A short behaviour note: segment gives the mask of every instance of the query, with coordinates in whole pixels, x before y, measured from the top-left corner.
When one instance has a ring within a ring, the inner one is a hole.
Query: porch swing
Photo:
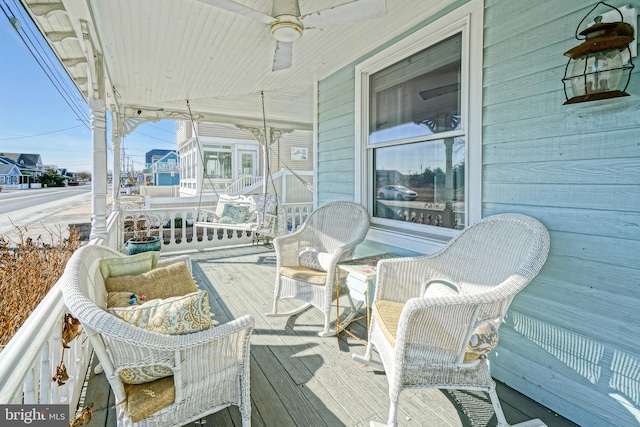
[[[209,209],[202,207],[202,190],[200,193],[196,215],[195,227],[199,227],[207,229],[225,230],[251,233],[253,242],[257,243],[262,240],[266,242],[283,233],[284,227],[284,216],[274,182],[269,169],[269,162],[265,161],[263,193],[259,194],[239,195],[219,194],[216,188],[212,183],[205,164],[203,150],[195,127],[195,123],[188,99],[187,105],[203,168],[203,185],[206,176],[218,200],[214,209]],[[261,93],[262,99],[263,131],[263,141],[256,137],[256,141],[263,146],[264,154],[266,159],[268,146],[266,139],[266,119],[264,105],[264,93]],[[268,181],[272,182],[273,193],[268,192]]]

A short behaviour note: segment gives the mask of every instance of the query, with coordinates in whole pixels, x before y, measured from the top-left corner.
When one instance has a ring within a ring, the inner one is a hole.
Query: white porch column
[[[112,116],[112,136],[113,158],[113,162],[112,166],[113,170],[112,181],[112,211],[118,211],[120,207],[120,184],[121,164],[121,160],[120,156],[122,136],[121,136],[119,131],[115,130],[120,127],[119,121],[115,117],[115,113]]]
[[[106,111],[104,99],[90,98],[89,102],[92,137],[92,223],[90,239],[107,237],[106,206],[107,208],[107,161],[106,138]]]
[[[90,110],[90,120],[92,135],[92,222],[90,239],[107,237],[106,207],[107,203],[107,161],[106,138],[106,110],[103,61],[103,55],[97,48],[88,22],[82,20],[81,25],[83,35],[84,47],[87,60],[88,105]]]

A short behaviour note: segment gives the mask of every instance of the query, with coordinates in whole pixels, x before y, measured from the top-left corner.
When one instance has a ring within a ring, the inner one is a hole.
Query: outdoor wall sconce
[[[604,2],[598,2],[579,23],[575,31],[575,38],[584,42],[563,54],[569,57],[565,70],[563,82],[566,101],[563,105],[626,96],[630,96],[625,91],[629,83],[634,66],[631,60],[632,54],[629,46],[634,40],[634,30],[633,26],[625,22],[621,10]],[[602,22],[602,16],[598,16],[594,19],[595,23],[578,33],[580,27],[585,20],[599,5],[604,5],[617,11],[620,17],[620,22]],[[570,99],[566,90],[569,82],[573,95]],[[626,82],[623,77],[626,72]],[[625,86],[620,89],[622,82]]]

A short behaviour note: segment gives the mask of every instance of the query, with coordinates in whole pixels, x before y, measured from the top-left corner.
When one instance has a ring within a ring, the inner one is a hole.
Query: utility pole
[[[126,153],[126,149],[124,145],[124,139],[122,140],[123,144],[121,148],[121,163],[120,161],[121,167],[121,171],[119,171],[119,175],[118,179],[121,184],[122,184],[122,179],[121,175],[122,171],[123,171],[127,172]]]

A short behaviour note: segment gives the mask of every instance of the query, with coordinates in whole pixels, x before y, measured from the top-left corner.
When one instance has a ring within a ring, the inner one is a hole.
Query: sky
[[[30,41],[41,50],[51,51],[15,0],[0,0],[0,122],[0,152],[40,154],[44,165],[53,165],[74,172],[91,172],[92,166],[91,156],[92,146],[88,106],[51,52],[49,64],[55,63],[58,68],[57,74],[51,71],[51,64],[45,73],[19,35]],[[145,153],[153,149],[176,149],[175,136],[175,121],[164,120],[141,125],[123,139],[128,164],[132,162],[136,172],[144,168]],[[5,15],[5,11],[16,16],[21,28],[17,31]],[[112,159],[111,138],[107,132],[108,167],[111,171]],[[56,89],[49,76],[57,76],[53,79],[62,83]],[[66,100],[58,91],[68,94]]]

